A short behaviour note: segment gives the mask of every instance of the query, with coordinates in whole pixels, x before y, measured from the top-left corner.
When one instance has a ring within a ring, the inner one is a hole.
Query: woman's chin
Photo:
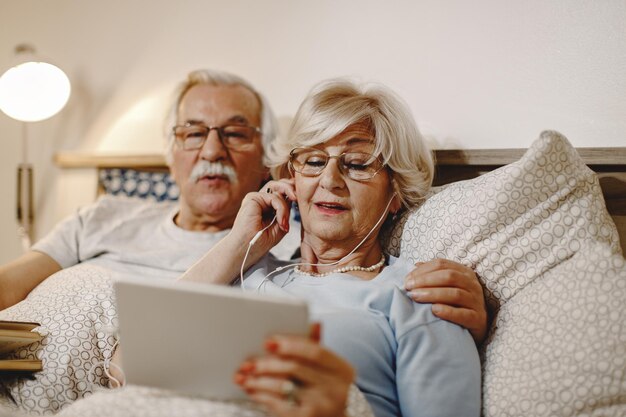
[[[342,230],[335,227],[319,227],[322,226],[318,224],[310,230],[309,234],[313,236],[317,239],[325,243],[330,242],[336,242],[345,240],[351,236],[351,230]]]

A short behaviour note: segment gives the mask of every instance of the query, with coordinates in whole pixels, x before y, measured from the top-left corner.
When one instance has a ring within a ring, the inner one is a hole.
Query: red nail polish
[[[255,370],[255,364],[252,362],[245,362],[240,366],[239,371],[245,374],[251,373],[252,372]]]
[[[242,374],[238,373],[236,373],[233,379],[235,384],[239,385],[243,385],[244,384],[246,380],[246,376]]]
[[[321,323],[317,322],[315,322],[311,324],[310,329],[310,339],[316,342],[320,342],[321,338]]]
[[[278,351],[279,343],[273,340],[270,340],[265,342],[265,349],[271,353],[275,353]]]

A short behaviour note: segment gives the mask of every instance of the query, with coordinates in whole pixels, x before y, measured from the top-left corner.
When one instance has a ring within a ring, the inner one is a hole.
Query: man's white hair
[[[167,143],[165,154],[165,158],[168,165],[171,165],[173,158],[173,148],[175,144],[175,139],[172,130],[177,123],[178,110],[181,102],[186,93],[195,85],[206,84],[216,86],[224,86],[239,85],[249,90],[259,99],[260,111],[262,143],[265,155],[277,135],[277,122],[266,98],[244,79],[236,75],[227,72],[207,69],[200,69],[189,73],[186,80],[179,84],[174,93],[174,100],[168,112],[165,124]]]
[[[331,79],[317,84],[310,92],[299,107],[287,136],[274,142],[271,149],[265,153],[274,178],[289,177],[288,166],[289,154],[294,147],[314,146],[328,141],[356,123],[368,123],[375,138],[375,154],[380,155],[390,171],[398,195],[405,207],[413,207],[420,203],[430,188],[434,174],[434,164],[431,152],[426,145],[407,104],[390,89],[380,84],[358,84],[347,79]]]

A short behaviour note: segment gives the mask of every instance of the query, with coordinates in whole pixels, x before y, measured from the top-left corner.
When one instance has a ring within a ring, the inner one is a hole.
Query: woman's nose
[[[340,168],[340,162],[339,158],[330,158],[326,166],[322,171],[320,175],[320,185],[325,188],[329,189],[338,188],[343,188],[345,184],[344,178]]]

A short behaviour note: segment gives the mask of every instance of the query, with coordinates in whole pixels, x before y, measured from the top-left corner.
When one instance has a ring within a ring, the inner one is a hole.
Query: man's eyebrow
[[[241,115],[237,115],[230,117],[228,120],[228,122],[235,122],[245,124],[249,124],[249,122],[247,118]]]
[[[230,123],[249,124],[249,123],[248,119],[244,116],[240,115],[235,115],[226,120],[226,124]],[[207,124],[203,121],[194,119],[189,119],[185,121],[185,124],[194,125],[205,125]]]

